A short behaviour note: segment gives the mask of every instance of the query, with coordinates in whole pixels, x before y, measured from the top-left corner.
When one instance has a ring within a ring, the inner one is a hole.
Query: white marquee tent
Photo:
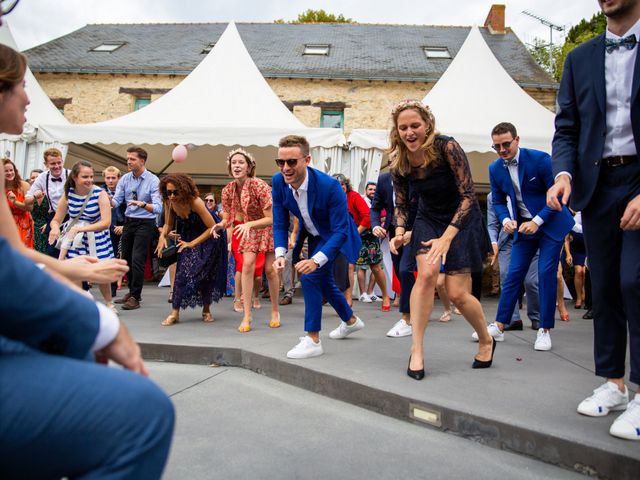
[[[40,124],[60,125],[64,126],[70,124],[53,104],[36,80],[28,67],[25,76],[25,89],[30,101],[26,114],[27,120],[24,128],[24,132],[21,136],[0,134],[0,152],[2,156],[12,159],[23,177],[27,175],[33,168],[42,168],[42,154],[46,148],[54,146],[66,153],[66,147],[56,142],[48,141],[36,141],[37,133]],[[3,21],[0,31],[0,43],[17,50],[17,46],[6,21]]]
[[[473,27],[460,50],[445,72],[423,100],[432,110],[436,119],[436,126],[439,131],[456,139],[469,156],[473,175],[476,183],[488,185],[488,164],[498,156],[491,149],[490,131],[498,123],[506,121],[515,124],[524,146],[550,152],[554,128],[554,114],[536,101],[523,90],[504,69],[485,42],[479,29]],[[349,139],[352,146],[367,149],[384,150],[388,145],[388,132],[384,130],[355,130]]]
[[[44,124],[38,131],[39,138],[75,144],[70,153],[91,157],[90,145],[98,147],[101,154],[90,159],[104,164],[126,157],[126,149],[132,145],[142,145],[149,153],[148,168],[155,172],[170,164],[172,150],[176,144],[188,145],[189,153],[185,163],[169,165],[167,172],[186,171],[195,177],[199,183],[218,183],[227,177],[225,157],[233,146],[243,146],[256,156],[258,175],[271,175],[275,170],[276,146],[280,138],[288,134],[305,135],[312,146],[320,169],[339,160],[346,140],[339,129],[307,128],[289,111],[271,89],[255,65],[244,45],[234,23],[230,23],[212,50],[183,81],[162,97],[143,108],[124,116],[100,123],[77,125]]]

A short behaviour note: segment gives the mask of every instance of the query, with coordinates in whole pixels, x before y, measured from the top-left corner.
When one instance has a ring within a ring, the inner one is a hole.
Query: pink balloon
[[[183,145],[178,145],[173,149],[172,154],[172,159],[177,163],[181,163],[185,161],[187,157],[188,152],[186,147]]]

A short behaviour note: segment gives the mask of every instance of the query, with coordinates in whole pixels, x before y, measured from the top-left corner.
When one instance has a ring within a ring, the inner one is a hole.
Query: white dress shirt
[[[298,205],[306,229],[312,236],[320,236],[319,232],[315,226],[310,216],[308,205],[308,189],[309,179],[308,168],[305,174],[305,179],[297,190],[290,185],[289,186]],[[318,251],[311,258],[319,264],[320,268],[328,262],[328,258],[322,251]],[[283,247],[277,247],[275,253],[275,257],[285,257],[287,250]]]
[[[523,201],[519,179],[518,169],[518,165],[508,165],[508,170],[516,196],[517,209],[521,217],[530,218],[539,226],[543,224],[544,220],[540,216],[536,215],[535,217],[530,213]],[[514,158],[514,159],[520,162],[520,151],[519,147]],[[505,218],[503,221],[503,225],[511,219]],[[513,219],[515,220],[515,215]]]
[[[26,197],[34,198],[37,192],[43,192],[48,198],[50,212],[54,212],[57,210],[58,204],[64,192],[64,187],[67,177],[67,170],[63,168],[60,177],[55,177],[48,171],[44,172],[38,176],[27,192]],[[53,181],[53,178],[60,178],[61,181]]]
[[[603,153],[603,157],[623,155],[637,155],[631,123],[630,111],[633,76],[638,48],[637,44],[633,49],[628,49],[622,46],[609,53],[605,53],[605,78],[606,100],[606,133]],[[636,39],[640,40],[640,19],[622,36],[625,37],[635,33]],[[605,37],[617,40],[623,38],[606,29]]]
[[[639,46],[637,45],[631,50],[621,46],[610,53],[605,52],[605,65],[606,119],[606,131],[603,152],[603,158],[612,156],[637,154],[632,130],[630,112],[632,86],[636,56]],[[636,39],[640,41],[640,19],[622,36],[625,37],[632,34],[636,34]],[[605,38],[618,39],[623,38],[606,29]],[[560,171],[555,177],[565,174],[572,178],[570,172]]]

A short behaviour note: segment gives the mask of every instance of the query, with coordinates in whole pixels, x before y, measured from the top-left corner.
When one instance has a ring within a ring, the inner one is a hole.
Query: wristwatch
[[[320,265],[320,264],[318,260],[314,258],[311,258],[312,261],[316,264],[319,269]]]
[[[145,209],[146,209],[147,203],[145,202],[143,202],[142,208]]]

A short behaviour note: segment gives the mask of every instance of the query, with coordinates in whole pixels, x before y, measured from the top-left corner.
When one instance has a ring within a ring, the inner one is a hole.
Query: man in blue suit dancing
[[[539,250],[538,260],[540,325],[534,347],[537,351],[548,351],[552,348],[550,330],[554,327],[557,283],[557,269],[563,240],[574,224],[573,217],[566,207],[557,212],[546,205],[546,192],[553,183],[550,156],[544,152],[519,147],[519,136],[514,125],[504,122],[495,126],[491,133],[494,149],[501,157],[489,166],[491,190],[494,209],[505,232],[514,236],[511,258],[507,277],[503,285],[495,322],[488,327],[489,333],[498,341],[503,341],[505,325],[509,325],[519,294],[520,288],[534,257]],[[512,216],[507,207],[507,197],[514,207]]]
[[[604,416],[615,410],[625,410],[610,427],[610,434],[625,439],[640,440],[640,389],[631,402],[625,383],[625,362],[628,331],[630,358],[630,382],[640,385],[640,161],[640,56],[636,45],[640,34],[640,0],[599,0],[600,7],[607,18],[606,32],[570,52],[566,60],[559,92],[555,134],[553,142],[553,164],[555,183],[548,193],[547,204],[558,210],[571,198],[572,209],[582,212],[583,228],[592,283],[594,330],[594,351],[596,375],[606,378],[606,382],[578,405],[578,413],[590,416]]]
[[[274,175],[272,183],[273,209],[273,227],[276,259],[273,266],[278,270],[284,270],[288,241],[290,212],[298,218],[300,227],[293,251],[293,260],[296,270],[300,273],[305,305],[305,334],[296,346],[287,353],[287,357],[297,359],[314,357],[324,354],[319,335],[321,329],[322,303],[324,298],[331,304],[342,320],[341,324],[329,334],[332,339],[342,339],[364,327],[363,321],[354,315],[344,296],[336,286],[333,276],[333,262],[337,255],[342,254],[352,263],[358,258],[361,242],[356,227],[348,212],[345,194],[338,181],[326,174],[310,167],[309,144],[305,137],[292,135],[280,139],[276,162],[281,171]],[[305,238],[308,242],[309,259],[299,261],[301,248]]]

